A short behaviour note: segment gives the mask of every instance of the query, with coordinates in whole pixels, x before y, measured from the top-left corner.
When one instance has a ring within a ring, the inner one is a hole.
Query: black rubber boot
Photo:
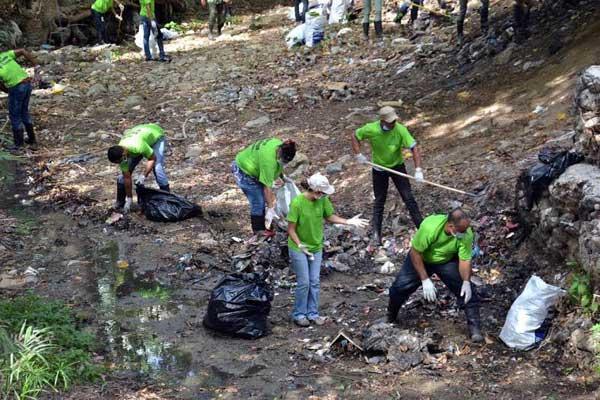
[[[126,198],[125,184],[117,183],[117,197],[116,201],[115,206],[116,209],[120,209],[124,207]]]
[[[22,147],[24,144],[24,133],[22,129],[13,129],[13,134],[14,146],[18,148],[18,147]]]
[[[462,46],[464,42],[464,22],[463,22],[459,20],[457,23],[457,42],[459,47],[463,47]]]
[[[398,314],[403,302],[399,300],[397,295],[394,290],[394,287],[391,287],[389,291],[389,298],[387,312],[387,323],[396,323]]]
[[[24,142],[30,145],[34,145],[37,144],[35,135],[34,126],[31,124],[25,124],[25,129],[27,133],[27,138]]]
[[[264,215],[258,216],[252,216],[251,214],[251,225],[253,233],[258,233],[263,232],[266,230],[265,223],[265,217]]]
[[[397,13],[396,18],[395,16],[394,22],[397,24],[401,24],[401,22],[403,18],[406,14],[406,13],[399,10]]]
[[[369,35],[369,23],[364,23],[362,24],[363,30],[363,35],[365,39],[368,39]]]
[[[483,334],[482,336],[480,325],[481,326],[479,308],[470,307],[472,308],[466,307],[465,311],[469,333],[471,340],[476,343],[484,342]]]
[[[170,192],[170,186],[168,185],[164,185],[166,186],[159,186],[160,190],[167,191],[165,192]]]
[[[374,25],[376,36],[378,38],[382,38],[383,34],[383,30],[382,21],[376,21],[375,20]]]
[[[488,8],[482,8],[481,11],[481,31],[484,36],[488,34],[489,28],[488,16],[489,10]]]
[[[372,222],[373,234],[373,241],[375,245],[380,246],[382,245],[382,227],[383,215],[381,214],[374,213]]]

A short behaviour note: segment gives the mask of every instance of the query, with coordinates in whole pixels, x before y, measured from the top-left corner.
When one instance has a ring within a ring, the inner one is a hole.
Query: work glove
[[[274,208],[268,208],[266,209],[265,220],[265,225],[267,229],[271,229],[271,225],[274,219],[279,219],[279,217],[276,212]]]
[[[472,292],[471,285],[470,281],[463,281],[462,287],[461,289],[460,296],[463,297],[464,295],[464,303],[467,304],[470,300],[472,296]]]
[[[314,260],[314,254],[309,251],[306,245],[301,243],[298,247],[304,254],[308,256],[308,257],[311,261]]]
[[[285,175],[282,175],[282,178],[285,183],[294,183],[293,179],[292,179],[289,177]]]
[[[126,197],[125,204],[123,208],[123,212],[125,213],[129,213],[131,209],[132,203],[132,197]]]
[[[423,172],[421,168],[416,168],[415,170],[414,177],[417,182],[423,182],[424,178]]]
[[[144,185],[145,179],[146,178],[145,175],[141,174],[143,175],[139,175],[135,178],[134,183],[137,185]]]
[[[363,214],[359,214],[347,220],[347,225],[348,225],[361,229],[368,227],[369,223],[369,221],[359,217]]]
[[[156,20],[152,20],[151,22],[151,26],[154,31],[158,30],[157,29],[157,24]]]
[[[424,296],[425,299],[430,302],[435,302],[436,300],[436,290],[434,285],[430,278],[426,278],[428,279],[422,280],[422,284]]]
[[[355,157],[356,161],[360,164],[365,164],[369,161],[368,160],[362,153],[358,153],[360,154],[356,154]]]

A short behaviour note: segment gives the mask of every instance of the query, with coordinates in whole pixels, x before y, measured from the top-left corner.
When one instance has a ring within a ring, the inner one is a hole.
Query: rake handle
[[[443,189],[457,193],[470,196],[472,197],[476,197],[476,195],[472,193],[464,191],[430,181],[424,180],[418,183],[423,183]],[[371,166],[399,176],[413,180],[417,180],[411,175],[405,174],[383,166],[367,161],[366,163]]]

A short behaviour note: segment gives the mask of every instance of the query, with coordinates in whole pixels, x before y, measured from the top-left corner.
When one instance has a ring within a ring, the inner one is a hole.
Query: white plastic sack
[[[283,217],[287,215],[289,211],[291,201],[298,195],[301,193],[297,186],[292,182],[286,182],[281,188],[277,189],[276,194],[276,202],[275,209],[278,215]]]
[[[305,26],[306,25],[302,24],[297,26],[289,32],[286,36],[285,40],[288,48],[291,48],[297,45],[300,45],[304,43],[304,34]]]
[[[177,32],[176,31],[165,28],[161,28],[161,32],[163,37],[163,40],[171,40],[176,38],[180,36],[181,35]]]
[[[344,23],[346,22],[346,17],[347,11],[351,3],[351,0],[333,0],[330,7],[329,24]]]
[[[158,45],[157,46],[155,35],[152,29],[151,30],[149,40],[149,45],[151,54],[153,58],[158,58],[159,54]],[[142,49],[142,55],[144,51],[143,46],[143,41],[144,37],[143,24],[140,24],[138,31],[135,37],[135,43],[138,48]]]
[[[307,47],[313,47],[323,40],[324,36],[324,31],[327,20],[326,8],[322,5],[309,9],[305,15],[305,23],[304,38]]]
[[[538,331],[546,317],[549,309],[565,292],[565,291],[557,287],[547,284],[538,276],[534,275],[529,280],[524,290],[514,302],[511,307],[507,315],[505,323],[499,336],[507,346],[521,350],[528,350],[544,339],[545,333]]]

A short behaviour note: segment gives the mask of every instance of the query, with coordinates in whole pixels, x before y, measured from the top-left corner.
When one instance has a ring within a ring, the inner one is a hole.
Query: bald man
[[[389,291],[388,322],[395,322],[400,308],[415,290],[422,286],[425,299],[431,302],[436,302],[436,289],[429,276],[436,274],[456,297],[460,308],[464,308],[471,340],[475,342],[483,341],[480,326],[479,299],[470,281],[472,271],[471,264],[472,250],[474,235],[470,225],[470,220],[462,209],[458,208],[447,214],[431,215],[423,220],[411,243],[411,248],[402,268]]]

